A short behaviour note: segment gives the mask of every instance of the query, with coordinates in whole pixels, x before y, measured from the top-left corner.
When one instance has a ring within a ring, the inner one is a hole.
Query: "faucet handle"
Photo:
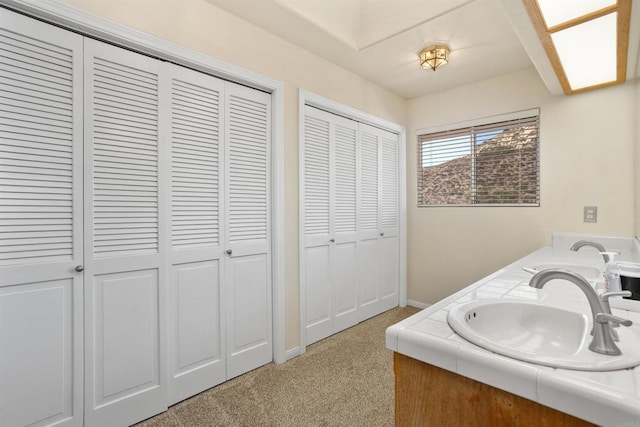
[[[610,261],[614,261],[616,256],[620,255],[620,252],[616,251],[600,251],[599,253],[602,255],[605,261],[605,263],[609,263]]]
[[[615,296],[620,296],[627,297],[631,296],[631,291],[613,291],[611,292],[606,292],[600,295],[600,300],[605,314],[612,314],[610,305],[609,298]],[[614,341],[618,341],[618,335],[615,329],[611,330]],[[614,323],[610,325],[612,328],[618,328],[620,324]]]
[[[597,323],[604,324],[610,322],[624,326],[629,327],[634,323],[630,320],[626,319],[610,314],[604,313],[598,313],[595,319]]]
[[[615,296],[629,297],[633,294],[629,291],[625,290],[626,291],[618,291],[606,292],[600,295],[600,297],[601,301],[605,302],[606,300],[608,303],[609,298]]]
[[[620,350],[614,342],[613,331],[610,326],[613,326],[609,323],[624,325],[622,326],[632,326],[632,321],[625,319],[606,313],[597,313],[594,320],[593,338],[589,346],[590,350],[601,354],[617,356],[622,354]]]

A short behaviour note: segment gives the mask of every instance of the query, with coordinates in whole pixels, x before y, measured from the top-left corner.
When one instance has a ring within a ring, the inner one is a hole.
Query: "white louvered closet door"
[[[93,426],[127,425],[166,410],[165,360],[163,315],[165,282],[166,278],[162,242],[166,241],[168,226],[166,218],[167,207],[162,205],[160,176],[167,176],[166,171],[160,170],[162,150],[160,146],[160,96],[159,61],[99,42],[87,39],[85,43],[85,182],[85,391],[85,424]]]
[[[380,130],[365,124],[360,124],[359,144],[360,154],[359,173],[360,205],[358,231],[360,244],[359,258],[358,262],[360,279],[359,300],[359,308],[361,321],[381,313],[379,285],[380,279],[379,273],[380,246],[379,242],[382,236],[379,227],[380,207],[379,203],[380,191],[380,164],[379,160],[380,140]]]
[[[83,422],[82,356],[83,352],[82,319],[83,275],[74,269],[83,263],[82,236],[82,37],[5,10],[0,10],[0,426],[40,425],[81,426]]]
[[[305,325],[306,345],[354,325],[358,322],[357,304],[358,282],[357,255],[357,212],[358,202],[357,179],[357,143],[358,123],[353,121],[306,105],[303,156],[303,200],[304,258],[302,267],[305,293]]]
[[[357,186],[357,145],[358,123],[352,120],[337,116],[333,120],[334,125],[332,139],[333,156],[332,163],[333,210],[332,214],[333,232],[334,238],[332,258],[333,286],[333,333],[338,332],[357,324],[359,320],[358,310],[358,288],[357,227],[358,195]]]
[[[398,305],[399,279],[399,270],[400,266],[399,253],[399,144],[397,134],[360,123],[360,177],[361,203],[359,227],[360,241],[359,259],[361,284],[359,305],[361,312],[361,319],[365,319],[383,312]]]
[[[400,267],[399,252],[400,243],[399,234],[399,148],[398,135],[387,131],[381,131],[379,140],[380,146],[379,156],[380,180],[380,212],[379,216],[380,242],[380,269],[379,280],[380,312],[385,311],[397,306],[399,302],[399,271]]]
[[[305,105],[304,140],[302,150],[303,171],[300,182],[303,197],[301,219],[305,220],[302,228],[304,233],[303,241],[304,251],[301,261],[301,276],[304,282],[304,326],[307,345],[317,341],[332,334],[333,329],[332,318],[332,298],[331,243],[332,236],[331,217],[331,152],[330,148],[332,115],[312,107]]]
[[[272,311],[271,250],[271,153],[271,95],[256,90],[228,82],[225,85],[225,178],[224,183],[225,205],[225,285],[227,379],[231,378],[268,363],[272,360]]]
[[[169,399],[172,404],[216,385],[226,380],[224,333],[225,325],[222,298],[223,251],[221,246],[224,215],[221,211],[223,204],[221,177],[223,173],[223,136],[224,82],[220,79],[171,64],[166,64],[169,75],[171,183],[171,237],[169,295]]]

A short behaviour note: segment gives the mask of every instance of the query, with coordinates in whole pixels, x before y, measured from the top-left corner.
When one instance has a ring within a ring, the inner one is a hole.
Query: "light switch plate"
[[[596,223],[597,221],[597,206],[584,206],[584,215],[583,213],[584,222]]]

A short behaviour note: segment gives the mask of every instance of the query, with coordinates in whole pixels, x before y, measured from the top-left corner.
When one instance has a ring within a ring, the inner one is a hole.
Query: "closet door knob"
[[[230,249],[226,250],[226,253],[229,255],[233,254],[232,253],[232,251],[233,250]]]
[[[329,240],[332,244],[333,243],[335,242],[335,238],[334,240],[333,238]]]
[[[84,270],[84,266],[82,265],[78,265],[73,269],[77,272],[82,272]]]
[[[384,236],[384,233],[380,233],[380,236]]]

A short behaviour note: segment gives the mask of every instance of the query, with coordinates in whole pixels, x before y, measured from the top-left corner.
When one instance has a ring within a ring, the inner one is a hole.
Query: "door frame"
[[[286,332],[285,317],[284,246],[284,83],[162,39],[113,22],[65,4],[57,2],[44,2],[40,0],[3,0],[3,6],[67,29],[154,57],[269,93],[272,100],[272,162],[271,167],[272,189],[272,217],[271,230],[272,272],[273,360],[277,365],[286,362],[285,336]]]
[[[381,118],[366,112],[344,105],[332,100],[302,89],[299,89],[298,113],[299,169],[298,173],[299,179],[299,201],[304,200],[304,186],[302,180],[304,176],[304,162],[305,106],[313,107],[397,134],[399,143],[398,152],[398,179],[399,191],[398,195],[399,211],[399,284],[398,294],[400,307],[405,307],[407,303],[406,220],[406,128],[396,123]],[[304,231],[304,205],[299,202],[299,281],[300,285],[299,306],[300,343],[298,353],[302,355],[306,350],[306,293],[304,263],[305,236]]]

